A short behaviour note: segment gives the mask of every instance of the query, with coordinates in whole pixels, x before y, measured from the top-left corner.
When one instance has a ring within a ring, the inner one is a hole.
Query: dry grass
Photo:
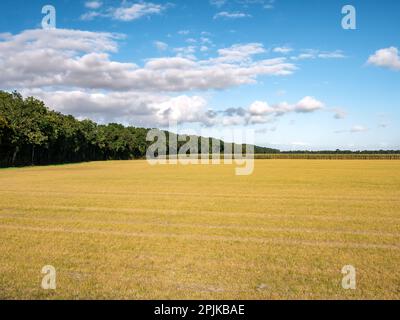
[[[115,162],[0,170],[0,299],[62,299],[66,298],[113,299],[311,299],[323,298],[334,299],[400,299],[400,161],[377,161],[257,160],[254,176],[236,177],[232,166],[149,166],[145,161]],[[342,266],[350,264],[358,268],[357,291],[346,291],[341,288]],[[50,264],[57,268],[57,291],[41,290],[41,267]]]

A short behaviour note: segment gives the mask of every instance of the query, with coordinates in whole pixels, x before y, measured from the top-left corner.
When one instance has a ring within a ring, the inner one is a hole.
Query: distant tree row
[[[333,155],[337,154],[342,155],[372,155],[393,154],[400,154],[400,150],[364,150],[354,151],[346,150],[342,150],[336,149],[338,150],[334,150],[312,151],[303,150],[297,151],[283,151],[279,153],[284,154],[305,154],[314,155],[318,154],[327,155]]]
[[[255,159],[293,159],[316,160],[400,160],[400,154],[398,151],[394,151],[390,153],[353,153],[289,153],[267,154],[259,154],[255,155]]]
[[[0,167],[13,166],[42,165],[104,160],[122,160],[137,159],[145,157],[147,149],[153,142],[146,141],[147,134],[150,129],[128,127],[118,124],[99,125],[92,121],[88,120],[79,121],[72,116],[68,116],[48,109],[43,102],[32,97],[24,99],[18,92],[11,93],[0,91]],[[255,153],[279,153],[279,150],[259,147],[255,147]],[[168,147],[167,154],[177,152]],[[186,142],[180,140],[178,148]],[[223,152],[223,143],[221,140],[221,152]],[[166,132],[168,139],[171,134]]]
[[[0,90],[0,166],[15,166],[53,164],[89,161],[95,160],[126,159],[138,158],[145,154],[147,146],[146,138],[147,130],[138,128],[126,128],[120,124],[99,125],[89,120],[79,121],[72,116],[67,116],[55,111],[50,111],[43,102],[31,97],[23,99],[21,95],[15,92],[11,94]]]

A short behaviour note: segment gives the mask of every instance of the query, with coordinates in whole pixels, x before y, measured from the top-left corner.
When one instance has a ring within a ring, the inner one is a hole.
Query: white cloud
[[[306,96],[295,105],[295,111],[298,112],[303,113],[307,113],[315,111],[323,108],[324,106],[325,105],[321,102],[315,99],[314,97]]]
[[[335,50],[337,51],[329,52],[321,52],[318,54],[318,58],[325,59],[341,59],[346,57],[341,50]]]
[[[296,68],[293,64],[289,63],[283,58],[278,59],[254,60],[253,56],[264,51],[262,45],[258,44],[235,45],[229,48],[219,50],[217,58],[205,60],[196,60],[194,47],[177,48],[176,52],[182,58],[172,57],[149,59],[142,68],[134,63],[112,61],[108,52],[115,52],[119,49],[116,41],[122,36],[108,33],[101,33],[59,29],[49,30],[39,30],[28,30],[0,42],[0,87],[14,89],[23,88],[37,88],[45,86],[127,91],[137,90],[155,92],[181,92],[189,90],[201,90],[224,89],[245,84],[255,83],[258,76],[265,75],[275,76],[292,74]]]
[[[233,116],[229,117],[223,117],[222,121],[221,122],[223,126],[239,126],[244,124],[244,120],[243,117],[237,116]]]
[[[274,5],[272,4],[267,4],[262,7],[265,9],[270,10],[274,9]]]
[[[237,44],[232,46],[228,48],[220,49],[218,50],[219,58],[215,59],[215,61],[222,62],[235,62],[248,61],[254,55],[261,54],[265,52],[264,46],[260,43],[250,43],[248,44]]]
[[[257,59],[255,57],[267,52],[261,43],[237,44],[218,50],[215,57],[199,61],[195,56],[197,47],[193,46],[174,49],[178,56],[149,59],[141,66],[134,63],[120,62],[112,60],[110,54],[118,51],[118,41],[124,35],[61,29],[49,30],[39,30],[28,30],[16,35],[8,34],[1,37],[0,44],[0,87],[11,90],[20,90],[25,96],[32,95],[42,99],[50,106],[61,112],[81,117],[88,117],[100,122],[118,122],[142,126],[161,126],[172,120],[182,123],[197,122],[206,125],[247,125],[273,122],[279,116],[293,112],[314,112],[323,107],[323,103],[308,95],[295,104],[284,102],[270,106],[267,102],[256,101],[247,108],[232,109],[224,113],[210,112],[206,98],[197,95],[191,96],[185,92],[193,90],[205,90],[225,89],[256,82],[258,76],[265,75],[275,76],[292,74],[296,69],[296,65],[287,62],[287,58]],[[161,50],[166,50],[167,44],[159,41],[153,44]]]
[[[264,4],[263,8],[269,10],[275,9],[274,8],[275,0],[269,0],[268,3]]]
[[[102,93],[77,90],[65,91],[48,91],[40,89],[33,90],[22,90],[23,96],[35,96],[45,101],[48,106],[52,107],[56,110],[68,114],[73,114],[80,118],[89,118],[104,123],[111,122],[115,122],[146,127],[151,127],[168,125],[169,121],[173,121],[178,123],[197,122],[207,124],[211,123],[207,114],[207,101],[203,98],[199,96],[192,96],[182,95],[175,97],[170,97],[166,95],[138,92],[116,92]]]
[[[272,50],[276,53],[287,54],[291,52],[292,50],[293,52],[293,49],[289,47],[277,47]]]
[[[368,128],[364,126],[360,125],[356,125],[352,127],[350,131],[354,133],[364,132],[368,131]]]
[[[86,13],[82,15],[81,15],[80,19],[85,21],[89,21],[94,19],[95,18],[96,18],[104,15],[99,12],[95,11],[91,11]]]
[[[297,68],[284,58],[274,59],[255,59],[256,55],[264,53],[265,49],[260,43],[238,44],[217,51],[216,57],[200,61],[194,56],[190,59],[181,56],[185,51],[194,54],[196,49],[188,47],[177,51],[177,56],[149,59],[141,66],[134,63],[113,61],[110,54],[118,51],[118,40],[124,38],[121,34],[103,33],[61,29],[49,30],[25,30],[17,35],[8,34],[0,37],[0,87],[9,90],[17,89],[25,95],[32,95],[44,100],[48,105],[59,111],[81,117],[88,117],[100,122],[118,122],[144,126],[162,126],[169,120],[175,120],[179,122],[197,122],[207,125],[242,122],[242,124],[263,123],[271,120],[272,115],[267,114],[268,109],[263,102],[255,103],[241,115],[237,115],[235,120],[230,117],[219,117],[208,109],[207,101],[199,95],[191,96],[185,92],[192,90],[204,90],[225,89],[244,84],[255,83],[260,75],[278,76],[291,74]],[[161,48],[166,48],[162,43],[156,43]]]
[[[177,32],[179,33],[177,34],[183,35],[187,35],[191,32],[188,30],[181,30]]]
[[[163,125],[167,125],[170,121],[181,123],[200,122],[204,124],[208,124],[209,120],[207,114],[207,101],[203,97],[195,96],[191,97],[184,95],[180,96],[171,98],[164,102],[151,104],[150,106],[152,109],[159,110],[156,112],[157,122],[158,123]]]
[[[212,42],[209,38],[205,37],[201,37],[200,39],[201,43],[206,44],[212,44]]]
[[[248,7],[254,5],[259,5],[264,9],[270,10],[274,8],[275,2],[275,0],[235,0],[236,3],[243,6],[244,7]]]
[[[398,50],[396,47],[391,47],[387,48],[381,49],[375,52],[375,54],[371,55],[366,63],[381,67],[387,68],[395,70],[400,70],[400,58]]]
[[[58,111],[68,114],[73,114],[81,118],[89,118],[101,122],[117,122],[139,126],[149,127],[166,126],[169,121],[180,123],[198,123],[208,126],[225,126],[248,125],[272,123],[281,115],[296,112],[295,104],[280,103],[272,106],[265,102],[256,101],[247,108],[231,108],[221,112],[211,112],[206,99],[200,96],[189,96],[184,94],[172,97],[166,94],[130,91],[126,92],[91,92],[87,90],[49,91],[42,89],[22,89],[23,96],[35,96],[45,101],[47,105],[54,108]]]
[[[169,5],[164,5],[156,4],[148,2],[141,2],[132,4],[127,1],[123,1],[120,7],[116,8],[112,7],[105,10],[90,11],[82,15],[81,18],[83,20],[91,20],[98,17],[109,18],[116,20],[123,21],[127,22],[135,20],[148,16],[159,14],[166,10]],[[101,5],[95,8],[97,1],[92,1],[91,4],[92,7],[87,7],[93,10],[100,9]]]
[[[99,8],[104,4],[100,1],[89,1],[85,2],[85,7],[91,9],[97,9]]]
[[[323,59],[341,59],[346,58],[345,54],[341,50],[329,51],[321,51],[313,49],[309,49],[307,50],[303,50],[303,52],[296,56],[292,56],[291,59],[293,60],[297,60],[316,59],[318,58]]]
[[[155,41],[154,44],[157,49],[161,51],[164,51],[168,49],[168,44],[165,43],[161,41]]]
[[[339,108],[337,108],[332,110],[334,113],[334,118],[339,120],[340,119],[345,119],[347,115],[347,112]]]
[[[348,130],[349,129],[343,130],[337,130],[333,132],[339,134],[342,133],[359,133],[366,132],[370,129],[369,128],[362,125],[356,125],[354,126]]]
[[[274,112],[274,109],[269,106],[268,103],[260,101],[256,101],[250,105],[249,110],[250,114],[253,115],[263,115]]]
[[[176,52],[177,56],[180,57],[192,60],[196,60],[195,54],[197,49],[197,47],[195,46],[185,46],[187,47],[182,47],[174,48],[173,51]]]
[[[142,17],[157,14],[159,14],[166,9],[166,6],[161,5],[157,4],[142,2],[124,6],[117,8],[112,11],[112,18],[117,20],[126,21],[130,21],[138,19]]]
[[[224,111],[223,123],[233,125],[241,125],[258,124],[274,122],[276,118],[290,113],[308,113],[315,112],[323,108],[324,104],[312,97],[306,96],[298,102],[294,104],[290,104],[286,102],[282,102],[271,106],[266,102],[262,101],[254,101],[247,109],[241,108],[229,108]]]
[[[292,56],[291,59],[294,60],[303,60],[310,59],[314,59],[317,57],[313,54],[309,53],[303,53],[296,56]]]
[[[226,4],[227,0],[210,0],[210,4],[219,8],[220,7]]]
[[[61,52],[63,51],[68,53],[101,51],[114,52],[118,51],[118,46],[116,40],[123,38],[124,36],[120,34],[101,32],[96,32],[62,29],[46,30],[40,29],[33,30],[26,30],[16,35],[9,35],[4,41],[0,41],[0,53],[3,57],[7,54],[13,54],[24,51],[26,53],[38,50],[57,50]]]
[[[220,12],[215,15],[214,14],[214,19],[222,18],[231,19],[249,18],[252,17],[250,16],[252,15],[241,12],[232,12],[222,11],[224,12]]]
[[[12,38],[13,35],[10,33],[6,32],[4,33],[0,33],[0,40],[7,40],[11,38]]]
[[[260,134],[266,134],[268,132],[274,132],[278,129],[277,128],[275,125],[274,127],[268,128],[259,129],[255,130],[255,133]]]

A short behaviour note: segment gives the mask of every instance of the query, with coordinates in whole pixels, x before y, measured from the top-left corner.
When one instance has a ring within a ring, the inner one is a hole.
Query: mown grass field
[[[149,166],[146,161],[102,162],[72,165],[0,170],[0,299],[7,299],[242,299],[400,299],[400,161],[338,160],[256,160],[254,174],[250,176],[234,176],[234,166]],[[53,265],[57,271],[57,291],[45,291],[41,287],[43,265]],[[342,288],[342,268],[347,264],[357,268],[357,289],[348,291]]]

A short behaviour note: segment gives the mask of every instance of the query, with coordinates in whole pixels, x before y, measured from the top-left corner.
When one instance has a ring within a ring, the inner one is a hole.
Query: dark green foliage
[[[12,128],[6,119],[0,115],[0,154],[6,153],[10,151],[12,147],[12,142],[14,138],[14,132]]]
[[[145,155],[149,142],[146,141],[147,129],[129,127],[129,128],[117,124],[99,125],[89,120],[79,121],[72,116],[66,116],[54,111],[49,110],[42,102],[34,98],[23,99],[21,95],[15,92],[11,94],[0,90],[0,166],[13,166],[36,165],[67,163],[86,161],[120,159],[129,159],[140,158]]]

